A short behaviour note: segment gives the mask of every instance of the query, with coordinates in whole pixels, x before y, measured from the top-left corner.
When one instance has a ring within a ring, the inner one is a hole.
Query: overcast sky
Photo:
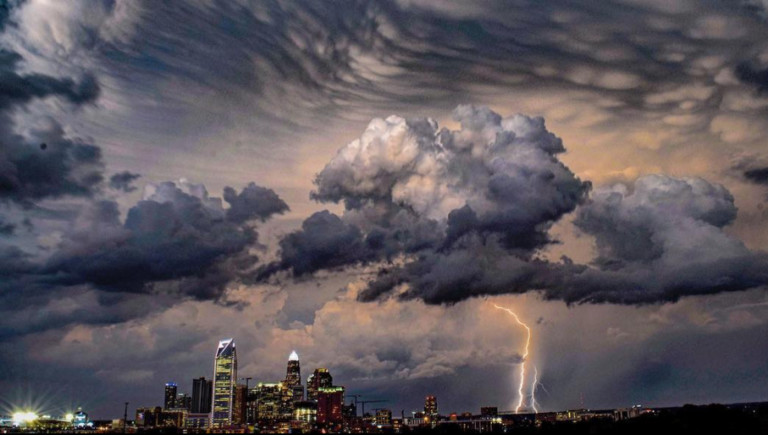
[[[211,377],[217,340],[233,336],[238,348],[239,375],[268,383],[282,379],[290,350],[298,350],[305,379],[315,367],[329,367],[336,383],[372,399],[386,399],[396,414],[422,408],[424,395],[437,394],[441,412],[479,411],[480,405],[514,409],[526,334],[497,304],[512,308],[532,330],[526,391],[535,366],[542,386],[535,395],[540,410],[768,400],[768,208],[768,2],[757,0],[476,1],[189,1],[184,2],[9,0],[0,11],[0,370],[1,414],[25,404],[54,414],[80,405],[95,418],[119,417],[125,400],[133,407],[162,405],[163,383],[173,380],[189,393],[193,377]]]

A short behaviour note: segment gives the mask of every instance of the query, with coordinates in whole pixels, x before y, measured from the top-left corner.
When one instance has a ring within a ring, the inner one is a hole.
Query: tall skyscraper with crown
[[[237,380],[237,360],[234,340],[230,338],[220,341],[216,352],[213,383],[213,405],[211,415],[211,426],[215,428],[221,428],[231,425],[233,421],[234,403],[234,397]]]

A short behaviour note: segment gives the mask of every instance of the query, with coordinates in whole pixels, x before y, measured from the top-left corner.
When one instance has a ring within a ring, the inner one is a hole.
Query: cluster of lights
[[[38,419],[38,415],[33,412],[28,411],[26,412],[17,412],[12,415],[12,418],[14,425],[27,424],[33,422]]]

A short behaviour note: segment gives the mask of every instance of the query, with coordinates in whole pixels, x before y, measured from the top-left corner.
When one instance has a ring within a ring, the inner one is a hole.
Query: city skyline
[[[0,349],[0,404],[0,415],[20,407],[70,413],[80,405],[94,418],[123,415],[125,403],[207,407],[207,398],[188,390],[196,378],[200,392],[213,382],[211,401],[225,424],[249,411],[233,405],[249,394],[236,384],[291,384],[290,398],[306,418],[321,389],[346,386],[345,392],[385,401],[392,410],[423,408],[425,395],[436,395],[441,410],[477,410],[492,403],[501,410],[595,408],[768,401],[768,3],[764,0],[451,1],[447,0],[267,0],[182,0],[173,3],[124,0],[0,0]],[[165,384],[174,379],[188,396],[156,402]],[[338,396],[328,396],[323,413],[337,415]],[[222,344],[217,365],[211,357]]]

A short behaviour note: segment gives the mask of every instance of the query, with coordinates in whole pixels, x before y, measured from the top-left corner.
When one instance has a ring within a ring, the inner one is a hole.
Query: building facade
[[[208,380],[204,377],[193,380],[192,397],[192,401],[190,409],[191,413],[198,414],[206,413],[210,414],[212,407],[212,393],[213,385],[212,381]]]
[[[307,400],[317,401],[319,388],[325,388],[333,386],[333,379],[327,368],[317,368],[309,377],[307,381]]]
[[[343,422],[344,388],[339,386],[335,387],[319,387],[317,394],[317,424],[322,427],[332,429],[336,426],[340,426]]]
[[[230,338],[220,341],[216,352],[213,382],[213,390],[211,420],[211,426],[215,428],[222,428],[233,424],[234,404],[234,398],[237,376],[237,361],[236,350],[234,340]]]
[[[176,407],[177,388],[177,384],[173,382],[169,382],[165,384],[164,406],[162,407],[165,409],[171,409]]]

